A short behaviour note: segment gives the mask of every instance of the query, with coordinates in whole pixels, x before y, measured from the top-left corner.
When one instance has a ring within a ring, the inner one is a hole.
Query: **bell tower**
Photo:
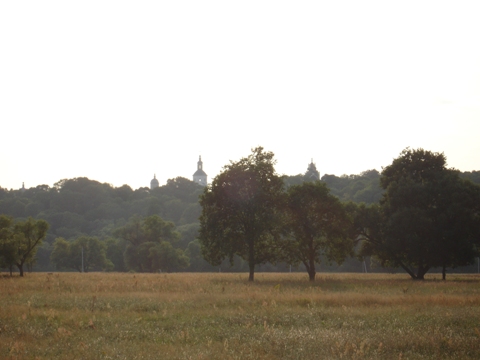
[[[197,169],[195,173],[193,175],[193,181],[202,186],[206,186],[207,184],[207,175],[203,170],[203,163],[201,159],[201,156],[199,156],[199,160],[197,163]]]

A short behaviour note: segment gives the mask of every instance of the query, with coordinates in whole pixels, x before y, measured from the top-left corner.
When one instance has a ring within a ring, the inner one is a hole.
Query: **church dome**
[[[151,180],[150,185],[150,189],[158,188],[159,186],[159,182],[156,178],[156,174],[154,174],[154,178]]]
[[[192,175],[195,176],[207,176],[207,174],[202,170],[204,169],[199,169]]]

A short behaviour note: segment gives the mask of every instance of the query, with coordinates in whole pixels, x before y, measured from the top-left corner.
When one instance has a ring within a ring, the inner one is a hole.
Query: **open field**
[[[204,274],[32,273],[23,278],[2,276],[0,280],[0,359],[385,359],[480,359],[480,277],[475,275],[449,275],[446,282],[439,281],[439,275],[430,275],[425,282],[413,282],[405,275],[365,274],[318,274],[315,284],[308,283],[306,274],[256,274],[255,284],[247,283],[248,274]]]

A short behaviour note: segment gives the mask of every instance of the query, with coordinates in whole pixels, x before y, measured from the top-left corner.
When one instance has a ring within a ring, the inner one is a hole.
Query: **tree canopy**
[[[124,258],[125,264],[128,269],[142,272],[171,271],[180,270],[188,267],[189,263],[188,259],[185,255],[183,250],[173,248],[172,244],[176,244],[179,238],[179,233],[175,231],[175,225],[171,222],[166,222],[156,214],[145,218],[132,217],[128,224],[116,230],[116,235],[128,242],[124,254]]]
[[[226,256],[232,261],[235,254],[248,261],[249,271],[249,280],[253,282],[255,265],[275,260],[274,248],[273,244],[275,231],[279,229],[280,211],[279,201],[282,197],[283,187],[283,180],[275,171],[274,153],[265,151],[261,146],[253,149],[250,155],[230,164],[225,166],[220,174],[215,177],[211,185],[205,188],[200,200],[202,208],[199,239],[201,243],[203,256],[213,265],[219,265]]]
[[[239,257],[240,252],[248,254],[244,248],[234,252],[228,251],[209,252],[210,261],[215,256],[214,267],[203,259],[201,251],[202,246],[198,239],[200,224],[199,218],[203,210],[199,202],[199,195],[203,194],[205,188],[187,179],[180,177],[168,180],[165,185],[152,189],[144,187],[134,190],[127,185],[117,187],[83,177],[69,179],[63,179],[51,186],[43,185],[15,190],[0,189],[0,214],[6,214],[2,221],[9,224],[0,235],[0,268],[15,268],[17,238],[13,235],[16,222],[25,222],[30,217],[35,221],[43,219],[50,225],[44,239],[35,247],[32,256],[21,266],[31,270],[52,271],[57,268],[51,258],[58,238],[63,238],[69,246],[82,237],[97,238],[106,248],[106,257],[113,265],[113,271],[158,271],[158,262],[160,251],[171,254],[168,243],[158,247],[165,239],[178,255],[177,259],[190,257],[190,265],[186,268],[183,260],[172,266],[162,265],[161,271],[176,271],[184,269],[191,271],[246,271],[250,266],[247,256]],[[384,205],[379,203],[387,190],[380,185],[380,173],[374,169],[357,174],[339,176],[324,174],[321,179],[333,195],[343,202],[365,203],[359,207],[359,213],[366,212],[365,217],[376,218],[378,222],[387,221]],[[457,190],[449,191],[451,198],[443,196],[443,203],[448,203],[449,215],[445,211],[443,219],[458,219],[476,198],[474,183],[480,183],[480,171],[457,173],[464,181],[457,181],[455,174],[450,181],[446,176],[442,183]],[[132,251],[132,242],[119,233],[119,229],[134,225],[132,218],[137,217],[142,226],[145,219],[154,215],[158,217],[154,222],[167,232],[168,227],[176,234],[173,239],[158,232],[152,224],[150,233],[142,233],[138,245],[134,246],[147,265],[143,269],[133,263],[127,266],[128,259],[127,248]],[[281,261],[274,263],[277,257],[278,243],[273,241],[279,230],[277,225],[265,233],[255,248],[255,271],[284,271],[289,265]],[[338,266],[329,262],[327,253],[322,253],[316,266],[323,271],[360,271],[361,264],[358,260],[350,257]],[[444,259],[440,265],[432,265],[436,269],[445,267],[452,268],[471,262],[464,256],[454,259],[456,252],[446,247],[436,256]],[[284,187],[278,200],[284,203],[285,190],[290,187],[313,181],[307,173],[293,176],[282,176]],[[467,245],[463,246],[458,239],[450,242],[454,249],[460,248],[472,258],[477,252],[471,252],[470,244],[474,235],[465,233],[460,238],[465,240]],[[457,220],[443,220],[435,229],[439,230],[453,222],[461,229],[470,229],[467,223],[463,225]],[[368,226],[370,236],[377,231],[377,235],[386,231],[387,227],[373,226]],[[409,227],[420,219],[407,220],[406,211],[403,220]],[[231,173],[235,171],[243,172],[240,165],[232,166]],[[447,235],[453,227],[449,226],[440,232]],[[271,216],[277,217],[277,208],[272,207]],[[382,264],[394,266],[395,262],[384,260]],[[459,271],[473,271],[471,267],[454,270]],[[453,238],[460,233],[456,230],[449,237]],[[376,245],[375,252],[385,251]],[[470,221],[471,217],[462,215],[461,218]],[[233,267],[228,267],[230,258],[234,263]],[[365,245],[365,252],[370,246],[373,255],[372,245]],[[161,222],[170,224],[164,229]],[[104,267],[105,271],[111,269],[111,265]],[[231,235],[237,234],[232,226]],[[420,192],[418,199],[426,195]],[[388,258],[382,255],[377,259]],[[400,213],[395,217],[400,220]],[[210,219],[215,215],[211,212]],[[242,179],[243,174],[236,179]],[[471,192],[468,196],[462,194]]]
[[[107,245],[95,237],[81,236],[71,243],[62,238],[57,238],[53,246],[53,250],[51,256],[51,260],[59,270],[66,269],[74,269],[81,272],[112,270],[114,266],[112,262],[107,258],[106,253]]]
[[[352,220],[345,207],[338,198],[330,194],[326,184],[319,181],[315,181],[289,187],[287,193],[285,211],[286,209],[285,220],[286,233],[283,239],[283,259],[292,264],[299,262],[303,263],[308,272],[310,281],[315,279],[315,264],[321,262],[321,255],[325,256],[329,260],[335,260],[338,264],[342,263],[347,256],[353,254],[353,233]]]
[[[479,207],[480,201],[480,187],[460,178],[458,171],[447,168],[445,155],[420,149],[414,150],[407,148],[388,166],[382,171],[381,184],[385,191],[379,205],[368,208],[361,208],[359,214],[361,231],[366,241],[363,252],[377,256],[384,264],[401,267],[414,279],[424,279],[425,274],[433,267],[442,267],[444,279],[446,267],[455,267],[471,263],[478,252],[480,237]]]
[[[24,276],[24,264],[33,264],[38,247],[41,244],[45,237],[49,226],[47,222],[43,220],[36,220],[29,218],[24,221],[15,221],[10,217],[1,214],[0,219],[0,264],[11,269],[14,265],[18,267],[21,276]]]

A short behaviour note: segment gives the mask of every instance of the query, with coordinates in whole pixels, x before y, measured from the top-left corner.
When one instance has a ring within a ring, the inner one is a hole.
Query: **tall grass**
[[[256,283],[249,283],[245,274],[168,274],[64,273],[56,274],[34,273],[22,278],[0,277],[0,359],[313,359],[480,359],[480,277],[472,275],[451,275],[447,282],[436,280],[431,276],[424,282],[413,282],[403,275],[367,274],[319,274],[314,285],[302,274],[256,274]]]

